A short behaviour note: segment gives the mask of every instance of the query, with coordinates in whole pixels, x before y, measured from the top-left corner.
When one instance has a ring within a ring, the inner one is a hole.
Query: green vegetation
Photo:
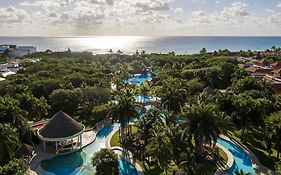
[[[0,167],[0,175],[21,175],[25,174],[26,171],[28,166],[26,162],[24,160],[20,159],[13,159],[11,160],[6,164],[2,167]]]
[[[64,53],[47,54],[43,53],[36,53],[30,56],[41,57],[41,61],[34,63],[25,63],[22,69],[15,75],[9,77],[4,81],[0,82],[0,155],[0,164],[1,168],[14,165],[10,161],[16,161],[14,153],[21,143],[31,143],[35,141],[34,135],[27,122],[48,119],[59,110],[62,110],[83,123],[89,128],[94,126],[98,122],[107,119],[121,123],[121,131],[115,133],[111,141],[112,146],[121,145],[124,149],[133,153],[133,158],[140,163],[146,173],[155,175],[160,174],[199,174],[206,175],[213,174],[223,163],[226,159],[226,155],[220,150],[215,147],[217,137],[221,134],[228,135],[248,146],[258,157],[265,166],[274,169],[279,167],[279,153],[281,149],[280,135],[281,129],[281,98],[273,93],[271,85],[266,82],[254,79],[245,72],[237,68],[238,60],[227,50],[219,50],[214,56],[208,54],[206,49],[202,49],[201,54],[190,55],[160,54],[144,54],[128,55],[116,54],[94,55],[88,52],[74,54]],[[148,95],[161,98],[161,102],[152,109],[148,111],[136,122],[134,127],[129,127],[129,122],[137,118],[143,106],[135,102],[134,95]],[[151,82],[146,82],[140,87],[131,86],[124,84],[123,80],[129,77],[131,73],[144,73],[148,68],[155,73]],[[253,55],[252,51],[241,51],[240,54],[247,55]],[[117,91],[111,90],[111,83],[117,84]],[[223,93],[218,90],[224,89]]]
[[[219,154],[223,159],[226,163],[228,161],[228,157],[226,153],[221,149],[219,147]]]
[[[112,137],[110,141],[110,146],[112,147],[117,146],[121,146],[119,134],[120,130],[119,130],[115,132]],[[138,127],[134,125],[131,125],[129,126],[131,131],[132,131],[132,134],[136,133],[138,129]]]
[[[115,154],[112,150],[106,149],[101,149],[100,151],[96,153],[92,159],[92,164],[96,169],[96,175],[114,175],[118,174],[118,158],[117,154]]]

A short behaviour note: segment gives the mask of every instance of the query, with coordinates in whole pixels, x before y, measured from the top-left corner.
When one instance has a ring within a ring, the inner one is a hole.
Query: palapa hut
[[[203,93],[205,93],[209,95],[215,95],[216,93],[212,87],[208,85],[203,91]]]
[[[76,121],[71,117],[65,113],[61,111],[59,111],[37,132],[39,137],[43,142],[44,151],[46,151],[46,145],[47,143],[50,148],[55,148],[55,154],[60,153],[69,152],[81,147],[82,143],[82,135],[85,129],[84,125]]]

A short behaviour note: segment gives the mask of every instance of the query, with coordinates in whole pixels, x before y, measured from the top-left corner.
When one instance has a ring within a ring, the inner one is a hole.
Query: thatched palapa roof
[[[211,95],[216,94],[213,88],[212,88],[208,85],[203,91],[203,92]]]
[[[39,130],[39,134],[43,137],[48,138],[59,138],[70,137],[83,131],[85,127],[84,126],[84,125],[76,121],[71,117],[62,111],[59,111],[46,123],[44,127],[43,127]]]

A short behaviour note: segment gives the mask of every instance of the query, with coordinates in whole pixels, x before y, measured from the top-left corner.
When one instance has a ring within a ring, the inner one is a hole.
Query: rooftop
[[[39,135],[45,138],[62,138],[69,137],[73,136],[82,132],[85,128],[83,124],[78,122],[68,115],[62,111],[59,111],[38,131]]]

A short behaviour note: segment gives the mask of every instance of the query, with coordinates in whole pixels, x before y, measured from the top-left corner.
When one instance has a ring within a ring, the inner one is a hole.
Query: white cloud
[[[150,10],[168,10],[170,9],[169,4],[170,1],[168,0],[143,0],[141,1],[136,1],[135,5],[140,8],[145,11]]]
[[[33,7],[37,7],[47,10],[53,8],[57,8],[66,6],[71,2],[68,0],[38,0],[34,1],[35,0],[31,1],[25,1],[18,4],[22,6]]]
[[[192,11],[190,17],[189,11],[177,6],[173,4],[175,0],[26,0],[20,3],[20,8],[10,7],[4,7],[0,8],[0,22],[5,23],[17,23],[17,27],[27,22],[32,20],[29,25],[25,25],[28,31],[57,35],[61,34],[74,35],[116,34],[125,35],[213,35],[224,35],[238,34],[236,35],[251,34],[256,35],[260,33],[264,34],[267,32],[281,34],[279,29],[281,26],[281,15],[276,13],[271,9],[263,9],[269,16],[258,16],[251,12],[251,7],[242,2],[234,2],[216,11],[206,10],[203,4],[201,10]],[[214,1],[202,0],[188,0],[188,4],[197,3],[223,4],[221,0]],[[9,31],[3,28],[0,31]]]
[[[181,8],[177,8],[173,10],[175,11],[173,12],[178,13],[183,13],[184,10]]]
[[[227,17],[232,16],[246,16],[251,14],[246,10],[247,4],[240,2],[235,2],[229,7],[224,7],[223,12],[222,10],[222,15]]]
[[[195,17],[199,17],[206,16],[206,13],[204,11],[200,10],[198,11],[196,11],[192,12],[192,16]]]
[[[0,8],[0,21],[1,25],[7,25],[15,23],[20,23],[25,22],[26,19],[27,21],[28,16],[27,12],[23,9],[19,9],[14,7],[15,6],[11,6],[4,8]]]
[[[270,22],[275,25],[278,25],[280,28],[281,24],[281,13],[277,13],[272,15],[269,17]]]
[[[265,9],[266,12],[271,13],[275,13],[275,11],[271,9]]]
[[[281,3],[280,3],[276,5],[278,6],[277,7],[281,8]]]
[[[247,10],[248,5],[240,2],[235,2],[219,11],[208,13],[205,11],[196,11],[192,12],[192,17],[185,22],[186,26],[186,32],[189,29],[194,29],[192,35],[252,35],[272,35],[281,34],[277,27],[274,27],[275,24],[281,26],[281,15],[272,15],[270,18],[264,17],[255,16]]]
[[[88,2],[94,4],[104,4],[113,5],[114,3],[114,1],[112,0],[85,0]]]

